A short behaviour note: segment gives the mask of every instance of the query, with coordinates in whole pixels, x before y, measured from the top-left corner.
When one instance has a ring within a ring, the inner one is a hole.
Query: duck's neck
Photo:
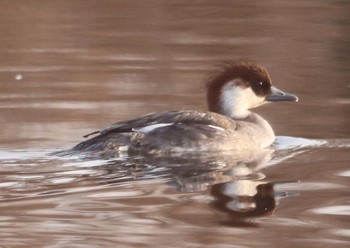
[[[253,113],[251,113],[244,121],[244,122],[248,122],[254,124],[254,129],[253,129],[256,134],[251,136],[257,137],[261,137],[257,140],[260,140],[260,147],[266,147],[271,145],[275,139],[275,135],[273,130],[269,123],[263,118],[257,114]]]

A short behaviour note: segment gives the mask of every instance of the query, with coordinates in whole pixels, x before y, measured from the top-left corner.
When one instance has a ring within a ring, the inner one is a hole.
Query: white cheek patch
[[[236,85],[234,80],[226,84],[222,89],[220,101],[221,101],[222,106],[221,106],[224,111],[225,115],[240,119],[245,118],[250,114],[249,109],[259,106],[264,103],[264,98],[256,95],[250,87],[246,88],[241,87]]]
[[[140,132],[143,133],[147,133],[153,131],[158,128],[169,126],[175,124],[173,123],[156,123],[158,124],[154,124],[142,127],[137,128],[133,128],[132,131]]]
[[[264,98],[256,95],[250,87],[242,89],[243,88],[237,87],[230,92],[232,92],[233,102],[239,107],[243,109],[244,108],[248,109],[256,107],[262,104],[264,100]]]

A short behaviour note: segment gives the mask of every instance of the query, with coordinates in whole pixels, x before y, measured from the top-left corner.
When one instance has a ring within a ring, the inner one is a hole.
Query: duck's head
[[[298,101],[297,96],[282,91],[273,86],[272,85],[270,77],[266,69],[260,65],[255,64],[251,62],[243,61],[245,62],[231,63],[226,63],[221,70],[210,75],[210,76],[205,82],[207,89],[207,98],[209,111],[219,113],[230,117],[234,119],[245,119],[250,113],[249,109],[257,107],[267,102],[286,101]]]

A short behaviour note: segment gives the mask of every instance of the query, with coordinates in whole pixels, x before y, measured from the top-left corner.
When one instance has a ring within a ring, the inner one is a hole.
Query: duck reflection
[[[184,192],[192,192],[208,190],[213,185],[229,182],[236,182],[244,179],[245,181],[258,180],[262,180],[266,176],[259,171],[260,167],[264,165],[270,160],[273,153],[273,149],[263,149],[265,150],[244,151],[228,154],[222,154],[219,156],[214,155],[208,156],[203,156],[191,158],[182,157],[181,166],[176,166],[171,169],[172,181],[178,190]]]
[[[156,178],[169,178],[169,183],[179,191],[184,192],[195,192],[207,190],[211,185],[244,179],[251,180],[260,180],[265,177],[259,170],[260,166],[266,164],[271,158],[273,151],[272,149],[266,149],[255,151],[238,151],[234,153],[226,154],[183,154],[180,156],[148,156],[128,157],[124,159],[119,158],[107,161],[102,167],[105,171],[106,179],[105,183],[117,183],[121,180],[132,177],[132,180],[140,180]]]
[[[215,208],[227,214],[227,218],[220,223],[232,226],[257,226],[252,220],[256,218],[271,215],[275,209],[278,195],[282,195],[282,192],[276,193],[274,189],[274,183],[264,183],[246,180],[240,180],[212,185],[210,191],[211,195],[215,198],[211,205]]]
[[[281,192],[274,189],[276,185],[281,183],[261,181],[266,177],[259,169],[263,167],[268,163],[274,165],[274,161],[270,159],[274,151],[271,149],[264,149],[266,150],[238,152],[234,154],[206,154],[201,156],[188,154],[180,156],[154,157],[141,156],[132,158],[128,157],[123,159],[111,160],[103,166],[98,168],[105,170],[103,178],[98,178],[103,180],[103,184],[114,184],[128,181],[152,179],[155,178],[165,178],[166,182],[178,191],[183,192],[207,192],[213,198],[210,205],[214,209],[225,215],[224,219],[219,221],[221,224],[233,226],[256,226],[254,219],[272,214],[276,207],[279,199],[291,195],[286,192]]]
[[[273,151],[271,150],[262,150],[264,151],[255,152],[251,154],[240,154],[239,160],[237,156],[220,157],[220,159],[210,161],[210,164],[218,163],[224,166],[220,169],[204,171],[198,171],[198,167],[177,167],[172,170],[173,180],[178,190],[185,192],[208,191],[213,198],[211,205],[215,209],[226,214],[223,220],[219,220],[221,224],[232,226],[251,227],[257,226],[257,223],[253,221],[258,218],[271,215],[275,209],[279,200],[285,197],[297,195],[291,192],[276,191],[274,187],[289,182],[264,182],[265,175],[258,170],[268,162],[275,163],[270,161]],[[202,168],[209,168],[205,166]]]

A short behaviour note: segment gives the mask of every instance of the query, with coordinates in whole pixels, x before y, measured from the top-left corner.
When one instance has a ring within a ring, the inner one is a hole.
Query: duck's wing
[[[104,129],[88,134],[83,137],[87,137],[96,134],[102,135],[110,133],[119,133],[132,132],[153,129],[158,128],[163,126],[167,126],[175,124],[188,124],[186,125],[197,124],[206,125],[223,129],[234,129],[236,125],[234,120],[225,116],[216,113],[210,112],[188,111],[169,111],[167,112],[153,113],[134,119],[126,121],[116,123]]]

